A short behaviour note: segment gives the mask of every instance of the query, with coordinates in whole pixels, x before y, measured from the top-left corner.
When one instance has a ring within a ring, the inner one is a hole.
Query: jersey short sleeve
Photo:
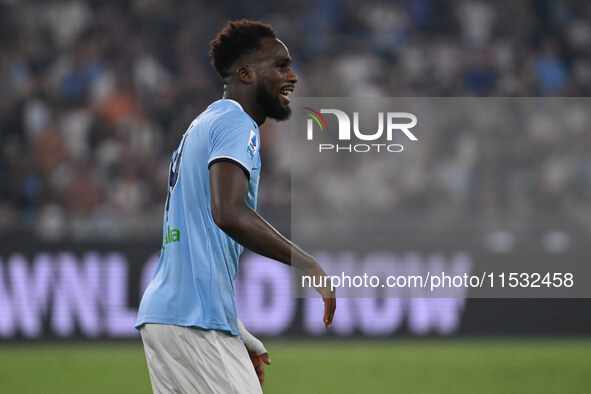
[[[258,152],[260,140],[258,129],[249,117],[243,116],[233,116],[230,114],[219,118],[212,126],[210,132],[208,169],[213,164],[220,161],[228,161],[237,165],[242,168],[248,178],[250,178],[251,172],[256,162],[256,157]]]

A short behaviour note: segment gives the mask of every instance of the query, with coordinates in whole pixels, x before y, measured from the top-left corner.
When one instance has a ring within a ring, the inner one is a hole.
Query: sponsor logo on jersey
[[[170,243],[179,242],[180,242],[180,231],[177,229],[172,229],[172,231],[168,225],[167,228],[167,234],[165,235],[164,242],[165,245]],[[165,246],[163,245],[162,249],[165,249]]]

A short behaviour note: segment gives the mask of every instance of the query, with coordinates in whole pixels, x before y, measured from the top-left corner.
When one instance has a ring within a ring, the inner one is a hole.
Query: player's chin
[[[291,110],[288,108],[289,111],[284,112],[286,113],[279,114],[275,113],[277,114],[269,115],[268,117],[275,120],[276,121],[285,121],[289,119],[291,115]]]
[[[284,121],[289,119],[291,115],[291,109],[288,104],[282,105],[284,104],[280,104],[275,110],[270,113],[267,114],[268,117],[277,121]]]

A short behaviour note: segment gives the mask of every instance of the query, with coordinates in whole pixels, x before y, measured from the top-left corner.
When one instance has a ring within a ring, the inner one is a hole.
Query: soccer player
[[[211,43],[211,63],[224,82],[224,98],[213,103],[191,123],[172,156],[164,217],[162,250],[156,272],[142,299],[136,324],[141,333],[153,390],[159,392],[238,393],[260,393],[264,378],[263,362],[269,364],[268,354],[261,342],[248,333],[237,317],[234,297],[233,280],[237,271],[239,257],[244,247],[262,255],[299,268],[308,276],[325,276],[324,272],[314,258],[290,242],[255,212],[258,185],[261,166],[259,126],[268,118],[285,121],[290,115],[289,96],[298,80],[291,68],[291,58],[285,45],[276,38],[272,27],[258,22],[242,20],[228,23]],[[325,308],[323,320],[326,327],[331,325],[336,305],[334,292],[327,288],[316,288],[324,300]]]

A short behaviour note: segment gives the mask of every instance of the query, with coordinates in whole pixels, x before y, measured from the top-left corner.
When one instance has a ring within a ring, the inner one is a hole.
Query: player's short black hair
[[[226,78],[229,74],[229,68],[241,57],[261,48],[261,40],[267,37],[276,38],[275,33],[271,26],[257,21],[243,19],[238,21],[229,21],[222,31],[218,34],[216,38],[210,42],[210,50],[209,54],[212,59],[211,63],[215,70],[222,78]]]

